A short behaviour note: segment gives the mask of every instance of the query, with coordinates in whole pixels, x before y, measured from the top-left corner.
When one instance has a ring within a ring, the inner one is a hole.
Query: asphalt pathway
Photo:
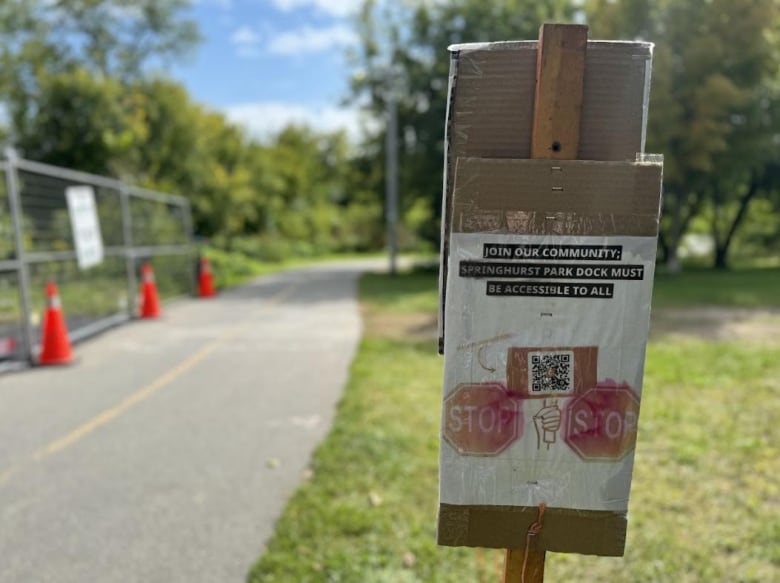
[[[272,276],[212,300],[186,300],[167,305],[162,320],[136,322],[111,331],[77,347],[78,363],[70,367],[37,369],[0,376],[0,583],[52,582],[242,582],[269,537],[286,500],[305,476],[311,452],[328,430],[362,329],[355,295],[358,273],[373,265],[363,262],[321,266]]]

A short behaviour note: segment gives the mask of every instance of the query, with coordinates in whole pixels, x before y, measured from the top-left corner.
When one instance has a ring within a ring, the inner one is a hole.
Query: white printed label
[[[635,447],[657,242],[655,237],[611,236],[542,236],[483,233],[453,233],[447,286],[444,391],[443,395],[440,500],[444,504],[469,505],[536,506],[544,501],[549,507],[626,512]],[[500,418],[501,423],[483,427],[475,422],[471,431],[458,430],[451,417],[467,409],[474,420]]]
[[[89,186],[72,186],[65,189],[78,265],[83,270],[102,263],[104,255],[102,238],[95,200],[94,189]]]

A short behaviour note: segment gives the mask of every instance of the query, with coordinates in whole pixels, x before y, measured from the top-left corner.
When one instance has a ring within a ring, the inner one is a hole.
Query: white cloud
[[[230,43],[236,48],[237,54],[241,57],[256,57],[260,55],[260,48],[261,36],[252,28],[245,24],[234,31],[229,38]]]
[[[353,45],[358,41],[357,36],[351,28],[342,24],[337,24],[329,27],[317,28],[306,26],[302,28],[279,33],[271,39],[268,48],[271,53],[281,55],[296,55],[305,53],[320,52]]]
[[[289,124],[304,125],[319,131],[332,131],[345,130],[352,141],[356,143],[361,134],[362,121],[360,112],[356,109],[342,108],[331,105],[311,106],[281,102],[259,102],[239,104],[225,108],[225,112],[229,120],[245,129],[254,137],[261,139],[267,138],[277,133]],[[365,122],[370,127],[371,123]]]
[[[232,9],[233,5],[232,0],[195,0],[196,5],[197,4],[212,5],[223,10],[227,11]]]
[[[232,34],[230,38],[231,43],[238,45],[255,45],[259,43],[260,37],[251,27],[244,25],[235,30]]]
[[[272,0],[272,4],[278,9],[287,12],[298,9],[307,8],[312,7],[319,11],[332,16],[343,17],[356,13],[364,0]]]

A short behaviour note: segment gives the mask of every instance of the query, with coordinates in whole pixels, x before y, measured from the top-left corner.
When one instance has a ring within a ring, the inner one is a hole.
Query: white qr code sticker
[[[528,353],[528,386],[530,395],[565,395],[572,394],[574,390],[573,374],[574,366],[574,352],[570,350],[560,351],[537,351]]]

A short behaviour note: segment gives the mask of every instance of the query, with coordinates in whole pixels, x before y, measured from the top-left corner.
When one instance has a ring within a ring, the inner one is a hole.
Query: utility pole
[[[386,232],[389,257],[389,266],[391,275],[395,276],[397,272],[397,257],[398,249],[397,234],[398,212],[398,134],[397,103],[393,87],[387,93],[386,116],[387,120],[386,133],[386,157],[385,174],[386,196]]]

